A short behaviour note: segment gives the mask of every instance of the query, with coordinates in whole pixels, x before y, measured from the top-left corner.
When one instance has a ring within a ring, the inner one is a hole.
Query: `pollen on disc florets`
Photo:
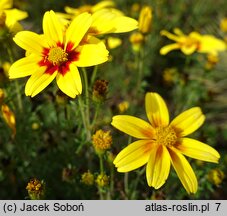
[[[68,60],[67,56],[68,58],[68,54],[60,47],[53,47],[55,48],[51,48],[48,55],[48,60],[52,63],[54,64],[52,65],[59,65],[67,61]]]
[[[175,144],[177,140],[177,136],[175,131],[172,127],[168,126],[166,127],[157,127],[156,130],[156,143],[159,144],[164,145],[169,147],[174,145]]]

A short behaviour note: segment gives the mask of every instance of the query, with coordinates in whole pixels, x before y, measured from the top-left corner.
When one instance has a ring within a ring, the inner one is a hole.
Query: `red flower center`
[[[58,42],[56,47],[46,48],[43,49],[43,59],[38,63],[40,67],[45,66],[46,68],[45,73],[52,75],[56,70],[64,76],[70,69],[70,64],[73,62],[77,61],[79,58],[79,52],[75,51],[75,49],[72,49],[73,45],[73,44],[69,42],[67,45],[66,49],[64,49],[64,44],[59,43]]]

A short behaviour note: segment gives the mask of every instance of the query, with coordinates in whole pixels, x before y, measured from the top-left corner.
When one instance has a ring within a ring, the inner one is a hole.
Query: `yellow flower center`
[[[197,47],[199,45],[199,41],[197,39],[190,37],[186,37],[184,42],[183,43],[184,46],[189,47],[196,45]]]
[[[176,143],[177,139],[177,136],[175,131],[172,127],[168,126],[166,127],[157,127],[156,130],[156,143],[162,145],[168,146],[168,147],[172,146]]]
[[[52,63],[54,64],[52,65],[60,65],[68,60],[67,56],[69,55],[61,48],[59,47],[53,47],[55,48],[51,48],[48,55],[48,60]]]

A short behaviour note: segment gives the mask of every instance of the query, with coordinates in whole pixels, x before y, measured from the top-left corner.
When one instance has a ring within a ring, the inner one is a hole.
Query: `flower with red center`
[[[25,94],[32,97],[38,94],[52,82],[56,77],[57,84],[61,91],[73,99],[82,92],[82,87],[80,75],[77,67],[86,67],[100,64],[108,60],[108,52],[103,42],[92,36],[84,38],[92,23],[91,15],[87,13],[82,13],[75,18],[67,28],[59,20],[53,11],[49,11],[44,14],[43,23],[43,34],[41,35],[28,31],[24,31],[20,32],[14,37],[14,41],[22,48],[27,51],[28,55],[12,64],[9,73],[9,78],[18,78],[31,75],[25,87]]]

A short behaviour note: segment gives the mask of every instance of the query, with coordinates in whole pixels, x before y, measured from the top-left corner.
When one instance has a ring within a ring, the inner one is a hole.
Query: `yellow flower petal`
[[[226,49],[226,43],[224,41],[214,37],[210,35],[206,35],[202,36],[201,42],[201,46],[199,48],[198,52],[205,53],[212,53],[216,54],[218,52],[227,50]]]
[[[176,43],[172,44],[170,44],[165,46],[160,49],[160,53],[161,55],[165,55],[171,51],[173,50],[180,49],[180,44]]]
[[[172,160],[171,161],[174,168],[181,182],[188,193],[194,193],[197,191],[198,183],[194,172],[192,168],[188,162],[183,155],[176,150],[172,148],[168,150],[170,151],[169,152]]]
[[[124,16],[117,16],[112,22],[112,26],[114,27],[114,31],[110,32],[113,33],[121,33],[128,32],[134,30],[138,28],[138,21],[132,18]]]
[[[150,124],[143,120],[139,118],[127,115],[118,115],[113,117],[111,124],[119,130],[132,136],[141,139],[151,139],[154,135],[154,130]]]
[[[91,30],[90,28],[89,33],[97,34],[101,34],[110,33],[113,31],[114,31],[112,23],[113,19],[117,16],[116,14],[111,12],[112,11],[105,9],[103,9],[98,11],[93,14],[92,15],[92,19]]]
[[[6,21],[5,21],[7,26],[10,28],[11,27],[18,21],[24,19],[28,16],[27,12],[22,11],[14,8],[15,9],[6,10],[4,11],[6,15]]]
[[[22,31],[18,33],[17,33],[14,38],[13,38],[16,44],[22,48],[30,53],[34,53],[40,56],[42,55],[43,48],[48,46],[47,45],[45,41],[44,39],[43,41],[43,36],[29,31]]]
[[[19,78],[28,76],[32,74],[38,69],[39,69],[39,66],[37,62],[39,62],[41,59],[42,58],[37,56],[37,55],[32,54],[28,56],[21,59],[20,59],[12,64],[9,70],[9,78],[11,79],[15,78]]]
[[[149,187],[150,186],[154,187],[155,189],[159,189],[165,182],[168,177],[170,169],[170,156],[168,151],[165,146],[161,145],[156,145],[156,147],[153,147],[150,153],[150,155],[148,163],[146,169],[146,176]]]
[[[117,14],[107,9],[103,9],[96,12],[92,15],[92,19],[93,21],[91,27],[91,33],[97,34],[116,33],[128,32],[138,28],[138,21],[135,20],[135,19]]]
[[[167,126],[169,123],[169,115],[167,107],[164,100],[162,98],[159,94],[151,92],[150,92],[146,94],[145,99],[145,104],[147,116],[152,125],[152,126],[156,127],[163,126]]]
[[[64,28],[62,24],[57,17],[53,11],[51,10],[52,11],[48,11],[44,14],[43,21],[43,31],[45,36],[48,40],[49,46],[56,45],[56,43],[60,42],[61,44],[63,41],[63,32]]]
[[[116,157],[113,163],[114,163],[117,168],[118,172],[128,172],[132,170],[136,169],[142,166],[147,162],[150,155],[150,149],[151,149],[153,145],[151,140],[139,140],[132,143],[122,150]]]
[[[182,137],[190,134],[197,130],[203,123],[205,119],[205,117],[199,107],[194,107],[192,108],[187,110],[183,112],[179,115],[172,121],[170,125],[174,127],[178,132],[178,135]]]
[[[114,7],[115,5],[115,3],[114,2],[110,0],[105,0],[107,1],[103,0],[99,2],[92,7],[92,12],[94,12],[100,10],[104,8],[110,7]]]
[[[173,33],[179,36],[185,36],[185,34],[178,28],[174,28],[173,32],[175,32]]]
[[[11,0],[1,0],[0,3],[0,9],[2,10],[12,8],[13,4],[13,1]]]
[[[198,159],[199,160],[217,163],[220,157],[219,153],[213,148],[210,146],[206,144],[196,140],[188,138],[182,138],[179,145],[175,147],[181,152],[181,153],[192,158]]]
[[[39,93],[51,83],[56,76],[57,75],[57,71],[55,71],[52,75],[45,73],[46,68],[44,67],[42,67],[31,76],[26,84],[25,88],[25,92],[26,96],[30,96],[33,97]]]
[[[197,49],[197,44],[193,43],[195,44],[191,44],[189,47],[186,43],[186,45],[182,45],[181,50],[185,55],[190,55],[196,51]]]
[[[100,64],[107,61],[108,59],[108,55],[109,53],[104,44],[104,43],[99,40],[100,41],[96,44],[86,44],[80,47],[78,47],[77,51],[80,53],[79,58],[76,62],[75,62],[77,66],[82,67],[86,67]]]
[[[70,64],[70,68],[69,71],[65,73],[63,77],[63,75],[59,73],[57,76],[56,81],[57,79],[57,84],[61,90],[63,92],[67,95],[72,98],[74,98],[82,92],[82,87],[81,80],[79,72],[77,68],[74,64]]]
[[[159,33],[163,36],[167,36],[166,37],[177,42],[181,41],[180,40],[180,37],[169,32],[165,30],[163,30]]]
[[[79,15],[72,21],[72,22],[68,28],[66,32],[66,45],[69,43],[73,43],[73,45],[72,49],[73,49],[78,46],[78,45],[81,41],[90,27],[92,22],[92,19],[90,14],[88,13],[83,13]]]

